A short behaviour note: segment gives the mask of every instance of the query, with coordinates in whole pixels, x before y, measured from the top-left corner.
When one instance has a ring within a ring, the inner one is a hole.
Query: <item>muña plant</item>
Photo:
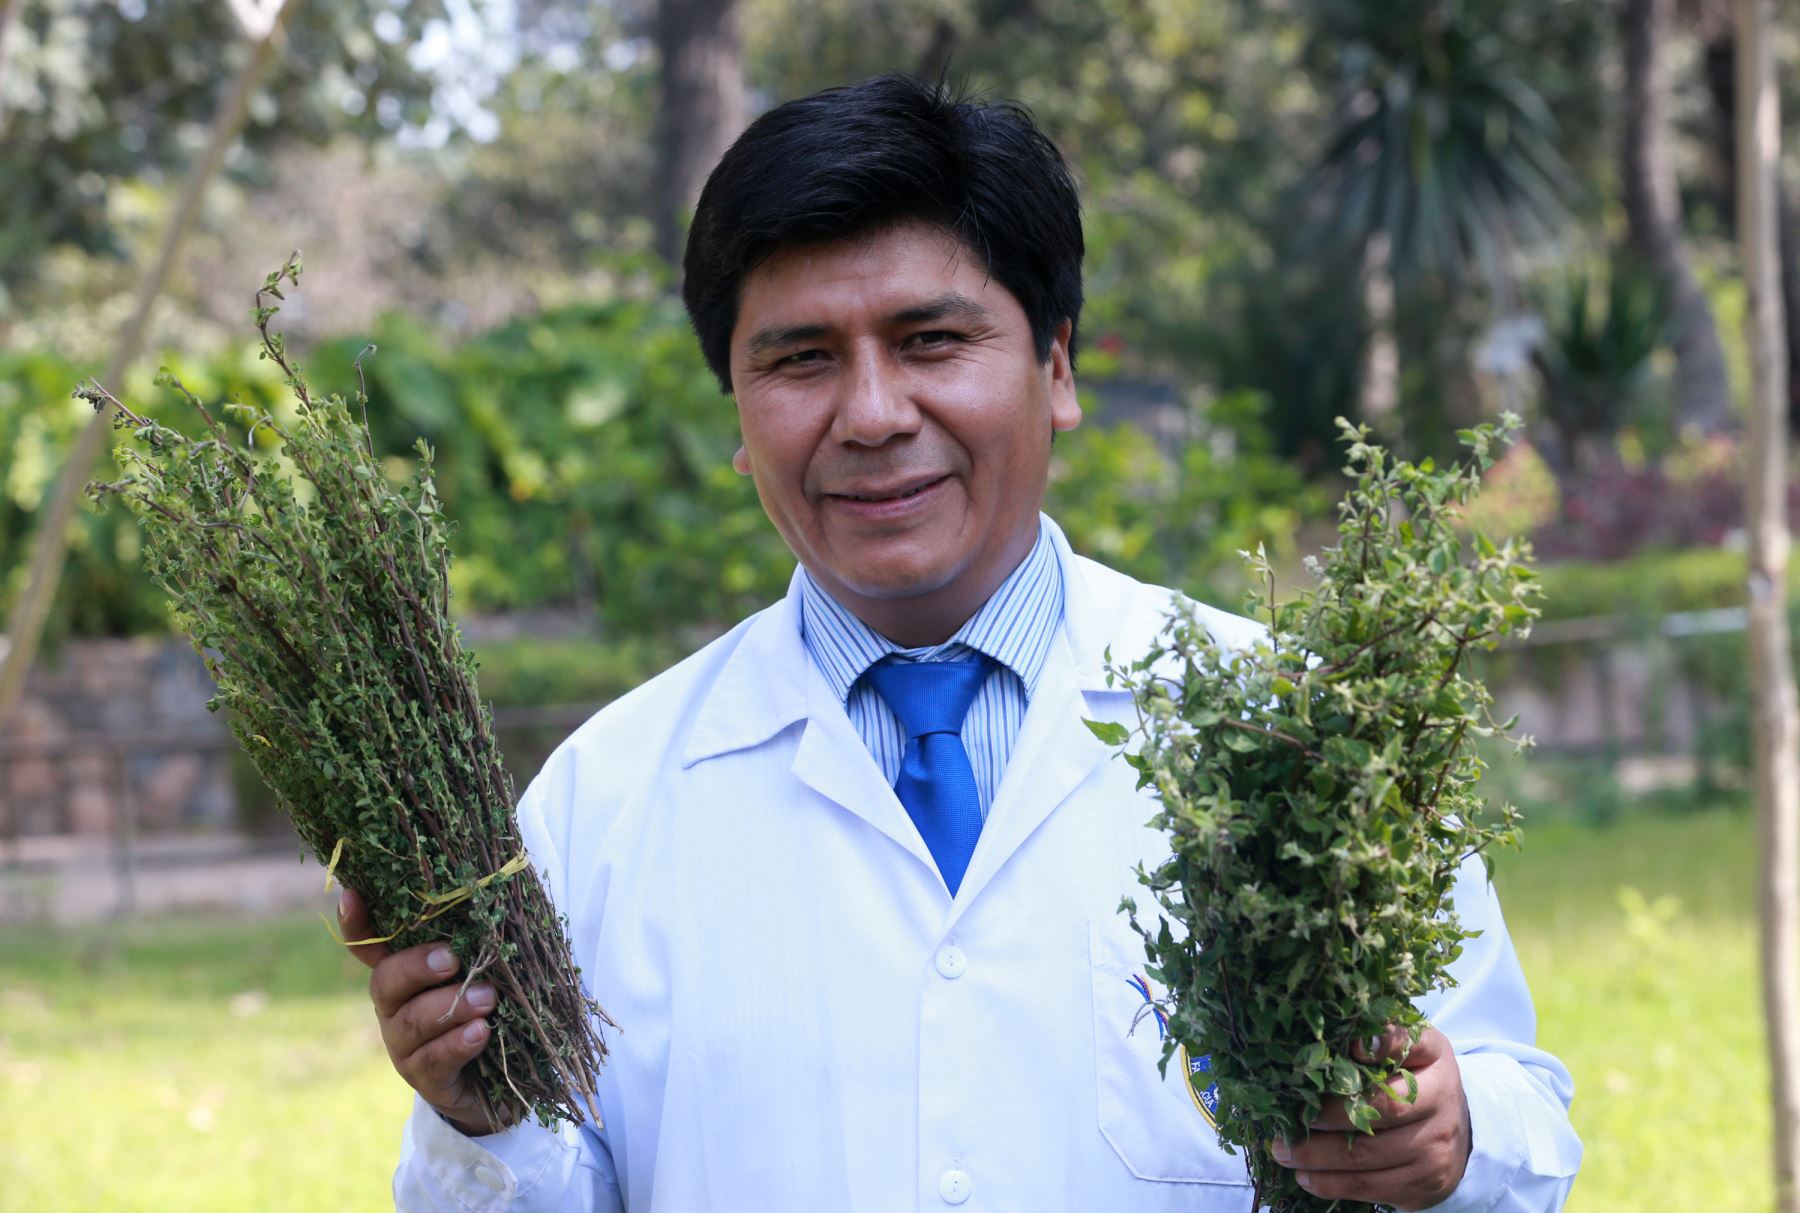
[[[263,282],[254,311],[263,353],[281,369],[298,405],[292,429],[248,405],[226,404],[224,423],[166,372],[157,381],[177,389],[205,421],[209,436],[190,438],[136,414],[95,384],[76,392],[99,408],[116,407],[115,425],[136,438],[116,451],[122,479],[88,486],[96,501],[120,500],[139,520],[147,569],[171,596],[175,621],[204,656],[235,734],[312,853],[364,900],[382,941],[401,948],[432,940],[449,941],[469,982],[481,975],[498,990],[492,1040],[474,1065],[490,1126],[596,1115],[592,1094],[605,1051],[596,1021],[611,1023],[582,988],[564,928],[526,856],[514,818],[513,788],[496,747],[490,715],[478,697],[474,663],[449,616],[449,529],[434,490],[430,449],[420,442],[418,472],[402,484],[391,481],[369,442],[364,393],[357,391],[360,422],[340,396],[315,399],[270,324],[283,281],[297,286],[302,268],[297,254]],[[279,439],[280,461],[258,452],[257,437]]]
[[[1289,1213],[1350,1207],[1309,1196],[1267,1152],[1272,1139],[1303,1140],[1328,1097],[1344,1097],[1352,1124],[1370,1132],[1378,1111],[1369,1101],[1397,1077],[1417,1089],[1397,1060],[1361,1061],[1351,1047],[1395,1024],[1416,1040],[1423,1025],[1415,1000],[1452,980],[1447,970],[1466,938],[1448,899],[1460,863],[1518,835],[1512,806],[1489,811],[1475,790],[1483,765],[1471,748],[1477,737],[1505,737],[1486,688],[1468,672],[1470,656],[1526,629],[1536,614],[1527,546],[1462,533],[1457,513],[1473,497],[1495,442],[1517,425],[1511,419],[1461,433],[1474,459],[1450,469],[1396,460],[1343,421],[1354,485],[1341,504],[1338,544],[1307,565],[1316,582],[1288,601],[1277,601],[1272,571],[1260,552],[1250,559],[1262,588],[1249,596],[1249,613],[1268,622],[1266,638],[1247,651],[1218,646],[1189,612],[1177,612],[1150,654],[1108,674],[1134,693],[1139,725],[1091,724],[1104,741],[1140,744],[1124,755],[1160,803],[1152,824],[1167,832],[1173,854],[1157,868],[1137,872],[1162,911],[1148,924],[1124,901],[1169,1003],[1163,1065],[1178,1047],[1212,1060],[1200,1083],[1216,1082],[1221,1140],[1244,1151],[1258,1206]]]

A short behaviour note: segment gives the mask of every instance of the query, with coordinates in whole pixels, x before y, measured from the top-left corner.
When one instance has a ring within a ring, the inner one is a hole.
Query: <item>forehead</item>
[[[990,276],[981,258],[946,228],[918,222],[908,222],[837,242],[781,247],[744,278],[732,337],[735,348],[750,334],[772,325],[811,324],[839,325],[877,319],[907,310],[923,301],[952,292],[980,303],[990,311],[1004,311],[1007,303],[1018,309],[1010,294]]]

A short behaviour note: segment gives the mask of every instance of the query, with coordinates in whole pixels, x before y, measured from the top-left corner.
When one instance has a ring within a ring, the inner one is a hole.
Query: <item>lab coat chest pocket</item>
[[[1089,921],[1089,939],[1093,1000],[1099,1129],[1129,1170],[1140,1179],[1249,1187],[1242,1156],[1226,1155],[1220,1144],[1212,1118],[1210,1084],[1189,1085],[1187,1070],[1204,1068],[1205,1061],[1188,1058],[1179,1048],[1169,1060],[1166,1079],[1157,1066],[1163,1048],[1162,1025],[1151,1002],[1165,992],[1148,978],[1141,940],[1123,918]]]

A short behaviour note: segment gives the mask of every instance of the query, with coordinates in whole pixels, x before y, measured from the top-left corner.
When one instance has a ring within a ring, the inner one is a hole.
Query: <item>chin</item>
[[[843,579],[846,586],[863,598],[884,601],[896,601],[927,596],[943,588],[953,579],[947,575],[896,576],[890,575],[879,579]]]
[[[831,572],[847,589],[863,598],[888,601],[919,597],[935,593],[955,579],[957,564],[940,560],[922,561],[915,564],[909,560],[891,560],[865,567],[836,568]]]

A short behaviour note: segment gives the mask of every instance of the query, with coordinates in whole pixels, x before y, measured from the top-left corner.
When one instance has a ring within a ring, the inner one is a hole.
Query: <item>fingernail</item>
[[[484,985],[478,985],[470,988],[467,995],[468,1004],[477,1009],[486,1009],[492,1006],[495,1000],[495,993],[492,987]]]
[[[433,949],[427,956],[428,967],[435,972],[442,974],[450,973],[456,968],[457,962],[455,956],[448,947],[439,947]]]
[[[1271,1154],[1277,1162],[1283,1165],[1290,1165],[1292,1160],[1291,1148],[1285,1140],[1277,1138],[1271,1141],[1269,1148]]]
[[[482,1040],[486,1030],[485,1021],[476,1021],[469,1024],[462,1032],[462,1038],[466,1044],[475,1044]]]
[[[347,892],[340,889],[340,895],[337,901],[337,912],[341,918],[347,914]]]

